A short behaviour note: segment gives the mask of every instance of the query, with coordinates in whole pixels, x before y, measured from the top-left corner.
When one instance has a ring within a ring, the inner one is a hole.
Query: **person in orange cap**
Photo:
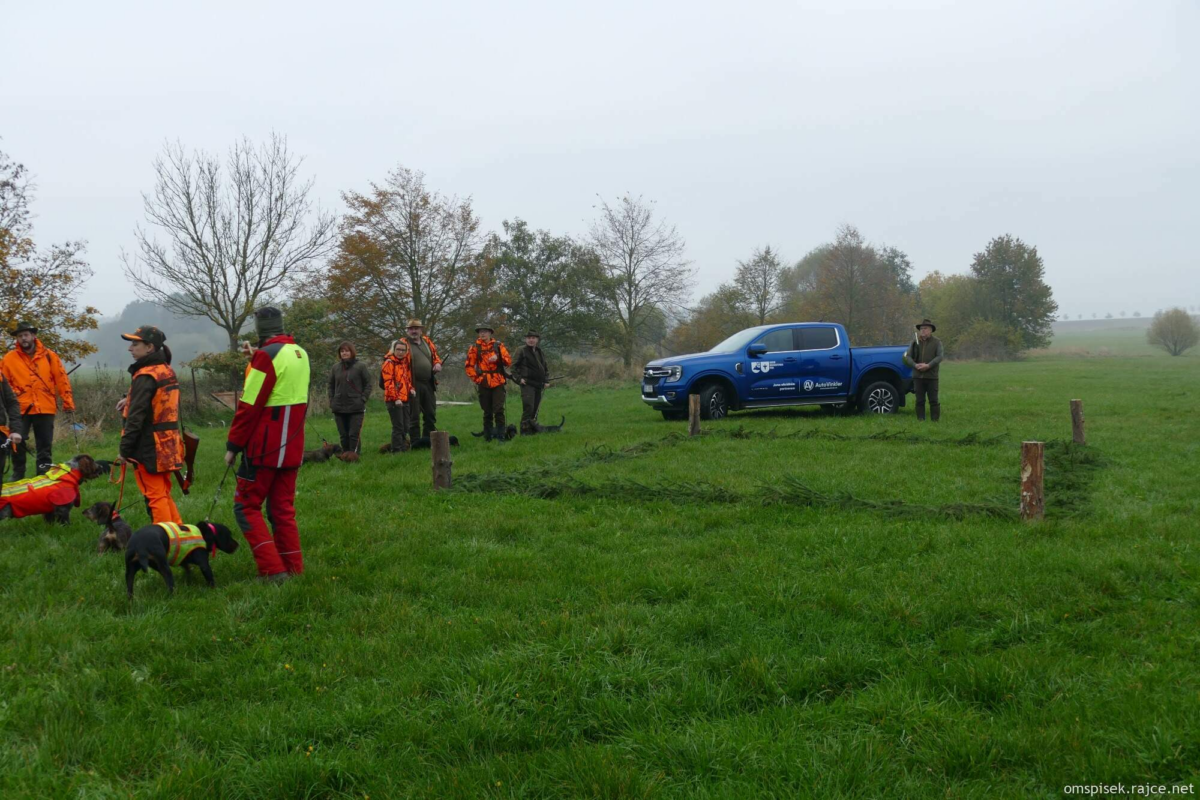
[[[128,349],[135,362],[128,368],[132,378],[129,391],[120,408],[124,418],[118,463],[133,462],[135,469],[136,483],[144,498],[153,523],[170,522],[181,524],[182,519],[171,495],[172,474],[183,468],[185,451],[180,424],[180,388],[175,374],[170,365],[171,355],[165,344],[165,335],[155,326],[141,326],[133,334],[121,334],[122,338],[130,342]]]

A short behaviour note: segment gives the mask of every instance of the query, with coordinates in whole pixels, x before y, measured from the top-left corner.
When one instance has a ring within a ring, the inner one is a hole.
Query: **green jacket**
[[[914,369],[913,378],[933,381],[939,379],[939,365],[944,359],[944,349],[941,340],[933,335],[927,340],[923,342],[918,339],[912,343],[903,358],[905,364],[911,367],[918,363],[926,363],[930,365],[929,369],[923,372]]]
[[[328,394],[331,410],[336,413],[356,413],[364,411],[372,388],[372,381],[366,366],[354,358],[349,361],[338,361],[331,369],[328,387]]]

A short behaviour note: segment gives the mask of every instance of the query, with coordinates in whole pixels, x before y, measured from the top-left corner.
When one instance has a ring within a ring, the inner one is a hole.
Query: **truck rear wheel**
[[[893,385],[886,381],[877,381],[864,388],[859,396],[858,407],[861,412],[869,413],[888,414],[895,413],[899,405],[899,393]]]

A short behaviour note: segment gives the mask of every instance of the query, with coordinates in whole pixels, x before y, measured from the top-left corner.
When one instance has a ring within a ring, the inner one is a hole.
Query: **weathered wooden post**
[[[1073,443],[1082,445],[1086,444],[1085,424],[1082,399],[1073,399],[1070,401],[1073,435]]]
[[[452,482],[452,460],[450,452],[449,435],[446,431],[433,431],[430,436],[431,444],[433,485],[435,489],[450,489]]]
[[[701,406],[699,394],[689,394],[689,417],[688,436],[696,436],[700,434],[700,412]]]
[[[199,400],[195,368],[191,368],[191,379],[194,397],[194,402],[198,410],[199,408]]]
[[[1020,514],[1022,521],[1037,521],[1043,519],[1045,503],[1043,478],[1044,474],[1044,443],[1036,441],[1027,441],[1022,443],[1021,456],[1021,481]]]

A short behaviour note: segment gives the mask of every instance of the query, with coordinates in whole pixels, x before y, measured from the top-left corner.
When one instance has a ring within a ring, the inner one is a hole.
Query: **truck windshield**
[[[772,326],[758,326],[741,331],[733,335],[711,348],[709,352],[714,353],[730,353],[738,351],[749,345],[758,335]]]

